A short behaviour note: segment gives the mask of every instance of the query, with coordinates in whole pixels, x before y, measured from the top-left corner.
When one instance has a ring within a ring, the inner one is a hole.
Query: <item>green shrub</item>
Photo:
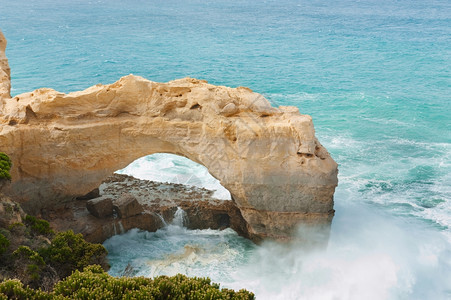
[[[7,230],[8,230],[10,235],[14,237],[15,239],[19,239],[27,234],[27,230],[26,226],[23,223],[17,222],[14,223],[8,226]]]
[[[23,223],[19,222],[14,222],[16,223],[11,224],[8,226],[8,230],[13,231],[17,229],[15,228],[23,228],[25,225]]]
[[[54,267],[60,277],[63,278],[71,274],[73,270],[81,270],[85,267],[92,264],[98,264],[107,269],[108,265],[106,261],[107,250],[100,244],[96,244],[90,243],[84,240],[82,234],[76,234],[71,230],[58,233],[53,239],[49,247],[40,250],[41,255],[44,257],[46,262]]]
[[[41,219],[37,219],[37,218],[33,216],[27,215],[25,219],[25,223],[29,226],[30,226],[33,233],[38,234],[45,235],[49,235],[54,234],[53,230],[50,228],[50,224],[46,221]]]
[[[34,251],[27,246],[22,246],[24,245],[20,246],[13,252],[13,255],[17,258],[25,258],[30,259],[35,261],[42,260],[43,263],[43,260],[41,256],[35,251]]]
[[[27,246],[19,246],[13,253],[13,255],[16,259],[16,261],[18,268],[23,268],[25,265],[25,273],[28,278],[31,283],[37,283],[41,276],[42,268],[46,265],[43,258],[41,257],[39,253],[31,249]]]
[[[132,278],[126,277],[115,278],[104,272],[100,266],[93,265],[85,268],[82,272],[77,270],[71,275],[59,282],[54,287],[53,292],[48,293],[26,287],[18,280],[8,280],[0,284],[0,296],[4,295],[10,298],[23,299],[162,299],[178,299],[182,300],[195,299],[203,300],[218,299],[249,300],[255,299],[254,294],[245,290],[241,290],[237,292],[229,289],[220,289],[218,284],[212,284],[209,278],[191,278],[179,274],[173,277],[161,276],[154,279],[139,277]]]
[[[31,299],[43,300],[52,299],[57,299],[52,294],[44,292],[40,290],[35,290],[24,285],[20,280],[16,279],[10,279],[0,283],[0,299],[22,299],[20,300]]]
[[[54,290],[54,295],[67,297],[73,299],[163,299],[254,299],[254,294],[244,290],[237,292],[227,289],[220,290],[219,285],[212,283],[209,278],[192,278],[179,274],[173,277],[161,276],[154,279],[139,277],[132,278],[126,277],[115,278],[106,273],[98,266],[89,266],[82,271],[84,272],[76,271],[70,276],[56,284]]]
[[[4,253],[6,251],[10,244],[9,240],[2,234],[0,232],[0,255]]]
[[[12,164],[10,159],[5,153],[1,152],[0,153],[0,180],[11,180],[11,176],[9,172],[11,168]]]

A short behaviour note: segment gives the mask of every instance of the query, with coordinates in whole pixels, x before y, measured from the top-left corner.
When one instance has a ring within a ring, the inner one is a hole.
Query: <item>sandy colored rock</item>
[[[1,30],[0,31],[0,100],[3,99],[7,99],[11,98],[10,93],[11,86],[10,81],[10,68],[6,56],[5,52],[7,44],[7,41],[3,34]]]
[[[246,88],[233,88],[211,85],[205,81],[189,78],[160,83],[150,81],[138,76],[129,75],[108,86],[99,84],[82,91],[66,94],[45,88],[22,94],[9,99],[9,90],[0,97],[0,149],[9,155],[13,163],[12,182],[4,191],[31,213],[60,201],[67,201],[90,191],[115,171],[123,168],[138,158],[155,153],[169,153],[184,156],[202,165],[228,189],[246,221],[251,237],[287,238],[299,223],[330,224],[333,213],[333,196],[337,181],[337,165],[316,138],[311,116],[300,114],[296,107],[274,107],[261,95]],[[2,87],[9,87],[9,76],[2,76]]]
[[[99,218],[104,218],[113,215],[113,202],[111,198],[107,196],[103,196],[87,201],[86,206],[89,212],[93,215]]]
[[[229,103],[221,110],[221,114],[227,117],[231,116],[237,113],[239,110],[234,103]]]

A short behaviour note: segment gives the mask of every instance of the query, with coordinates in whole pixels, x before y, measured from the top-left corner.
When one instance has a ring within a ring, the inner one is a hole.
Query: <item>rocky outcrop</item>
[[[82,233],[87,241],[101,243],[115,234],[121,234],[133,228],[137,228],[153,232],[168,225],[173,223],[177,211],[181,209],[184,211],[185,219],[183,226],[189,229],[220,229],[231,228],[243,237],[248,237],[246,224],[239,210],[231,200],[219,200],[212,197],[213,191],[186,185],[169,183],[162,183],[138,179],[128,175],[113,174],[100,185],[100,196],[95,199],[72,201],[44,209],[40,216],[50,222],[56,231],[72,230],[76,233]],[[123,207],[124,203],[137,202],[133,204],[140,209],[134,213],[113,213],[113,204],[118,207]]]
[[[44,88],[9,98],[9,76],[2,76],[3,95],[0,99],[0,149],[9,155],[13,163],[12,182],[4,191],[30,212],[36,212],[57,202],[68,201],[89,192],[115,171],[123,168],[138,158],[155,153],[171,153],[184,156],[202,165],[229,190],[246,223],[249,234],[255,239],[269,237],[279,239],[287,238],[298,224],[330,224],[333,216],[333,196],[337,181],[337,165],[316,138],[311,116],[300,114],[296,107],[274,107],[261,95],[243,87],[233,88],[212,85],[202,80],[186,78],[164,83],[156,83],[137,76],[129,75],[108,86],[99,84],[82,91],[66,94]],[[5,56],[1,46],[0,59]],[[7,74],[3,65],[3,74]]]
[[[114,211],[116,212],[119,218],[126,218],[141,214],[144,212],[143,207],[133,195],[125,193],[126,194],[122,194],[120,198],[116,200],[116,201],[113,206]]]
[[[231,200],[220,200],[213,197],[214,191],[182,184],[164,183],[138,179],[131,176],[120,174],[112,174],[100,187],[102,198],[106,197],[111,198],[114,203],[121,202],[121,198],[133,196],[144,209],[145,214],[151,214],[161,220],[161,223],[153,222],[161,227],[166,224],[172,223],[177,210],[181,209],[185,212],[186,222],[182,225],[190,229],[220,229],[231,228],[243,237],[248,237],[248,233],[245,220],[243,218],[240,211]],[[122,223],[129,224],[133,223],[137,217],[128,218],[122,219]],[[156,231],[152,229],[145,229],[151,231]]]
[[[113,203],[111,197],[107,196],[103,196],[101,197],[95,198],[88,201],[87,202],[86,206],[89,212],[94,216],[100,218],[104,218],[110,216],[112,216],[114,212],[113,209]],[[80,199],[78,200],[82,200],[84,199]]]
[[[25,217],[25,214],[20,206],[7,197],[3,195],[0,192],[0,228],[5,228],[12,225],[17,223],[21,223]]]
[[[0,29],[0,100],[3,99],[7,99],[11,98],[10,93],[10,87],[11,89],[10,80],[10,69],[7,58],[6,59],[5,51],[7,44],[6,38],[5,38],[3,34]]]

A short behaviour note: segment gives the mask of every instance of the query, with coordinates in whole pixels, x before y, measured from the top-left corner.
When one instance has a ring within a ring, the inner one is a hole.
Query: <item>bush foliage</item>
[[[27,246],[21,246],[17,247],[19,248],[12,253],[15,258],[15,268],[17,274],[21,273],[26,280],[28,282],[33,285],[38,285],[40,280],[43,269],[46,265],[42,257],[35,251],[31,249]]]
[[[211,283],[210,278],[190,278],[180,274],[172,277],[162,276],[153,279],[141,277],[113,277],[104,272],[109,268],[106,260],[107,250],[100,244],[93,244],[84,240],[82,234],[76,234],[71,230],[55,234],[51,229],[48,222],[31,216],[26,216],[24,223],[14,223],[4,228],[0,228],[0,279],[11,278],[0,283],[0,300],[7,299],[162,299],[254,299],[254,294],[245,290],[235,291],[228,289],[220,289],[219,284]]]
[[[95,244],[85,241],[81,233],[76,235],[72,230],[67,231],[58,233],[53,239],[49,247],[41,249],[40,253],[47,263],[52,265],[57,271],[60,277],[63,278],[71,274],[75,270],[81,270],[85,267],[94,264],[99,264],[106,269],[110,268],[106,262],[107,250],[100,244]]]
[[[254,299],[254,294],[245,290],[241,290],[237,292],[227,289],[220,289],[218,284],[212,284],[209,278],[192,278],[179,274],[173,277],[161,276],[153,279],[141,277],[133,277],[135,278],[124,277],[116,278],[105,273],[101,267],[97,265],[87,266],[82,272],[77,270],[69,276],[55,285],[53,292],[43,292],[40,290],[35,290],[25,286],[20,281],[14,280],[7,280],[0,284],[0,300],[2,296],[10,298],[23,299],[162,299],[198,300],[205,299]]]
[[[10,243],[8,239],[2,234],[0,232],[0,255],[4,253],[7,249],[8,248]]]
[[[55,282],[68,276],[75,270],[81,270],[85,267],[92,264],[99,264],[107,270],[109,266],[106,259],[107,251],[101,244],[96,244],[90,243],[84,240],[82,234],[76,234],[72,231],[61,232],[55,235],[48,222],[29,215],[26,215],[24,223],[14,223],[5,228],[0,228],[0,278],[9,278],[11,277],[19,279],[26,285],[33,287],[42,287],[47,290],[52,289]]]
[[[9,172],[11,168],[12,164],[10,159],[5,153],[1,152],[0,153],[0,180],[11,180],[11,176]]]
[[[25,224],[31,228],[33,234],[48,236],[50,236],[54,234],[53,230],[50,228],[50,224],[46,221],[35,217],[30,215],[27,215],[25,219]]]

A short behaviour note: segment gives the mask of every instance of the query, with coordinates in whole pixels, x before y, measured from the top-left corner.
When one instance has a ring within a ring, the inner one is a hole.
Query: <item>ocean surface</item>
[[[246,86],[262,94],[275,105],[293,105],[313,117],[317,136],[339,165],[339,183],[335,196],[335,215],[328,248],[321,251],[305,252],[301,247],[269,243],[257,246],[239,237],[232,231],[189,231],[181,226],[171,225],[155,233],[134,230],[112,238],[104,243],[110,251],[111,273],[151,276],[181,272],[189,275],[207,276],[227,287],[248,289],[256,293],[258,299],[451,299],[451,2],[447,0],[421,1],[417,0],[305,1],[183,0],[148,1],[141,0],[117,1],[0,0],[0,27],[8,40],[7,54],[12,71],[12,95],[44,87],[50,87],[63,92],[77,91],[98,83],[111,83],[130,73],[161,82],[189,76],[232,87]],[[227,198],[227,191],[221,190],[205,169],[181,158],[162,154],[140,159],[122,172],[163,181],[170,181],[218,188],[218,197]]]

